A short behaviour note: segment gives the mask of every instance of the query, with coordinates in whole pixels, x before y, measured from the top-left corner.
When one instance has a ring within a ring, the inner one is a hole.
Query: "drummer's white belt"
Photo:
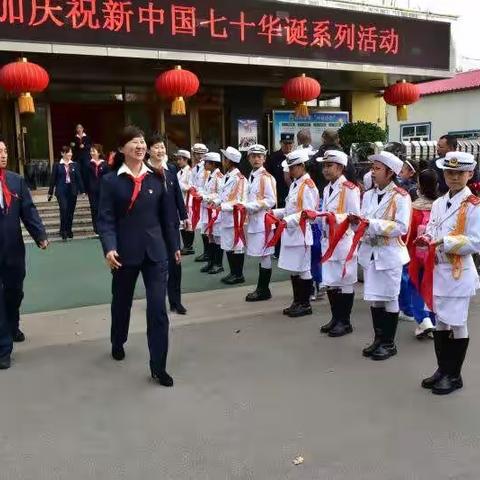
[[[392,237],[378,236],[373,237],[364,237],[361,242],[373,247],[377,246],[381,246],[398,245],[403,246],[405,245],[401,237]]]

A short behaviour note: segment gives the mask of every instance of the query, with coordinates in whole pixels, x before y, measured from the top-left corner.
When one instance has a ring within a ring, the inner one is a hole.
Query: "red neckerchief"
[[[146,172],[141,175],[137,177],[135,177],[131,174],[127,174],[128,177],[131,178],[134,184],[134,187],[130,201],[129,208],[128,206],[128,211],[130,211],[133,207],[138,197],[141,190],[143,181],[146,176],[147,176],[148,172]]]
[[[91,159],[91,162],[94,164],[95,168],[95,174],[97,179],[99,176],[99,172],[101,165],[101,164],[105,161],[101,160],[97,163],[94,159]]]
[[[6,170],[4,169],[0,169],[0,184],[2,188],[3,195],[4,201],[4,210],[7,211],[9,210],[12,201],[12,197],[18,198],[17,197],[17,195],[11,192],[10,191],[7,184],[6,179]]]
[[[244,225],[246,220],[247,215],[247,211],[244,205],[240,204],[233,205],[234,232],[234,236],[233,247],[234,247],[238,244],[241,239],[243,243],[246,246],[246,241],[244,229]]]

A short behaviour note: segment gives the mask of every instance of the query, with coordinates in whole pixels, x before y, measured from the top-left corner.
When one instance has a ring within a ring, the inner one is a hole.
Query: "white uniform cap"
[[[193,153],[204,154],[208,153],[209,150],[208,149],[205,144],[197,143],[193,145],[192,150]]]
[[[344,166],[347,166],[348,161],[348,157],[343,151],[337,150],[329,150],[325,151],[324,156],[320,158],[317,158],[317,161],[320,162],[324,163],[326,162],[337,163]]]
[[[228,149],[221,149],[222,154],[229,160],[235,163],[240,163],[242,156],[242,155],[238,150],[233,147],[230,146],[226,148]]]
[[[179,157],[183,157],[189,159],[191,159],[191,155],[189,151],[188,150],[180,149],[175,154],[175,156]]]
[[[475,169],[476,163],[473,155],[469,153],[465,152],[456,152],[448,152],[444,158],[439,158],[436,162],[437,167],[443,170],[468,171],[472,171]]]
[[[221,157],[219,153],[215,152],[208,152],[203,159],[205,161],[220,163],[221,163]]]
[[[368,156],[368,160],[372,162],[377,161],[385,165],[393,171],[397,176],[401,172],[403,165],[403,161],[398,158],[397,156],[390,152],[384,151],[379,152],[381,153]]]
[[[247,152],[247,155],[254,154],[261,154],[266,155],[267,153],[267,148],[260,144],[255,144],[250,147]]]
[[[282,167],[286,167],[290,168],[290,167],[308,162],[309,158],[309,149],[299,149],[293,151],[286,156],[286,160],[282,161]]]

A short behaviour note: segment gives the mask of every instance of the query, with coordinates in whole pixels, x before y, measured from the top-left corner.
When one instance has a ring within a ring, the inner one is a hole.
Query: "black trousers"
[[[141,271],[146,290],[147,312],[146,311],[148,345],[150,353],[150,359],[152,367],[155,371],[160,372],[165,370],[168,351],[169,321],[165,304],[168,266],[166,262],[153,262],[147,258],[139,266],[124,266],[112,272],[111,337],[112,345],[120,346],[127,342],[131,310],[135,287],[138,277]]]
[[[99,233],[97,231],[98,205],[99,205],[99,192],[89,192],[88,195],[90,207],[92,222],[93,227],[95,233]]]
[[[61,194],[57,195],[57,200],[59,205],[60,213],[60,233],[68,234],[72,232],[73,219],[77,201],[77,196],[70,191],[65,194]]]
[[[10,355],[13,349],[13,343],[10,326],[9,326],[5,310],[4,293],[2,273],[0,276],[0,358],[2,358]]]
[[[5,313],[10,330],[13,334],[19,327],[20,316],[19,311],[24,296],[23,285],[26,273],[25,268],[25,263],[14,265],[2,265],[3,285],[3,292],[5,308]]]
[[[168,262],[168,278],[167,291],[169,303],[171,307],[181,304],[181,288],[182,272],[182,268],[181,264],[177,264],[174,258],[170,258]]]

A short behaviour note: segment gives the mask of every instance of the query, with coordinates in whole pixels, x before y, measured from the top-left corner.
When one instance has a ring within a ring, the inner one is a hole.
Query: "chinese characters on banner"
[[[242,43],[249,41],[264,42],[265,46],[282,43],[288,56],[289,47],[298,46],[308,49],[347,49],[352,52],[379,53],[386,55],[397,55],[400,49],[401,41],[399,32],[385,21],[380,26],[370,23],[341,22],[328,18],[327,13],[317,18],[285,15],[256,11],[245,11],[240,2],[233,14],[230,6],[227,13],[222,6],[200,8],[188,3],[174,3],[160,0],[128,1],[106,0],[0,0],[0,24],[21,25],[35,29],[47,25],[56,29],[85,30],[132,33],[143,29],[151,36],[161,35],[174,37],[187,36],[195,38],[203,33],[218,42],[233,40]]]

